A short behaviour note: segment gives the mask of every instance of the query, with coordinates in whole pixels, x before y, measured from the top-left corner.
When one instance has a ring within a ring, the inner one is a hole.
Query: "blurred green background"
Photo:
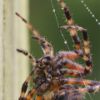
[[[58,51],[61,50],[67,50],[66,46],[64,44],[63,38],[62,38],[58,28],[57,25],[54,15],[52,11],[51,3],[50,0],[30,0],[30,5],[29,3],[30,10],[29,8],[30,16],[30,21],[43,36],[44,36],[52,43],[56,53]],[[100,25],[97,25],[96,21],[94,20],[84,7],[80,1],[81,0],[66,0],[67,5],[68,5],[72,15],[75,21],[78,25],[82,26],[88,30],[90,40],[91,44],[91,53],[93,57],[93,73],[88,76],[87,78],[89,79],[96,80],[100,80]],[[84,0],[88,6],[98,19],[100,20],[100,1],[98,0]],[[35,57],[39,57],[42,56],[42,51],[40,47],[37,42],[31,39],[31,34],[30,37],[30,41],[31,51]],[[65,19],[63,14],[56,0],[53,0],[54,8],[55,6],[56,12],[61,26],[65,24]],[[63,31],[64,35],[68,42],[68,44],[70,48],[70,50],[73,50],[73,46],[71,37],[70,37],[68,32]],[[89,96],[88,93],[85,100],[100,100],[100,93],[96,93]]]

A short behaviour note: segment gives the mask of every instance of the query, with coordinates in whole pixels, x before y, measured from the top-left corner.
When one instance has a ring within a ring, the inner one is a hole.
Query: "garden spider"
[[[67,24],[63,26],[59,27],[68,30],[74,42],[75,46],[75,50],[71,51],[59,51],[59,52],[55,54],[54,51],[52,44],[48,42],[45,38],[41,36],[37,30],[29,23],[28,23],[26,19],[23,18],[20,14],[16,13],[17,16],[22,19],[23,23],[24,21],[30,31],[32,31],[32,37],[37,40],[37,41],[40,45],[43,51],[44,56],[38,59],[34,58],[31,54],[26,51],[21,49],[17,49],[18,52],[28,56],[32,63],[33,67],[32,71],[26,79],[22,86],[21,93],[19,99],[20,100],[33,100],[33,98],[36,100],[83,100],[84,94],[87,93],[94,93],[99,91],[100,89],[100,82],[96,81],[83,79],[83,77],[84,77],[91,72],[92,72],[92,58],[90,52],[90,47],[89,40],[87,34],[87,30],[75,24],[72,18],[68,8],[64,2],[64,0],[60,0],[58,1],[61,7],[64,12],[67,22]],[[82,58],[84,61],[86,65],[87,66],[83,66],[80,64],[75,62],[76,58],[77,60],[78,58]],[[28,84],[32,79],[34,83],[35,84],[31,90],[27,92]],[[83,42],[81,43],[80,39],[78,36],[78,31],[81,31],[83,35]],[[68,78],[64,76],[72,76],[77,78]]]

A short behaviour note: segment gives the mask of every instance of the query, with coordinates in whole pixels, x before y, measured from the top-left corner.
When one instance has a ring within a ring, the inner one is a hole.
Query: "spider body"
[[[88,92],[91,93],[92,93],[96,92],[100,90],[100,82],[97,81],[87,80],[83,78],[92,71],[92,58],[90,53],[89,38],[88,40],[87,30],[75,24],[72,18],[68,8],[64,2],[63,0],[59,0],[59,2],[67,20],[67,24],[63,26],[60,27],[69,31],[72,38],[74,42],[75,46],[75,50],[71,51],[59,51],[59,52],[55,54],[54,51],[52,44],[50,43],[42,36],[40,34],[31,24],[27,22],[27,20],[23,18],[20,14],[16,13],[16,15],[22,19],[22,21],[24,21],[28,28],[28,29],[32,31],[32,37],[37,40],[41,47],[44,55],[40,58],[38,59],[34,58],[31,54],[26,51],[21,49],[17,49],[17,51],[29,57],[33,66],[33,68],[31,72],[27,78],[26,79],[22,86],[21,93],[19,99],[20,100],[33,100],[33,97],[36,96],[35,100],[83,100],[84,94]],[[32,80],[35,85],[30,91],[27,91],[28,85],[28,83]],[[87,66],[84,66],[76,62],[75,60],[80,58],[83,59],[86,65]],[[82,43],[77,33],[79,31],[81,31],[83,35],[83,41]],[[65,76],[77,77],[75,78],[69,78]],[[48,91],[48,95],[47,97],[47,93]]]

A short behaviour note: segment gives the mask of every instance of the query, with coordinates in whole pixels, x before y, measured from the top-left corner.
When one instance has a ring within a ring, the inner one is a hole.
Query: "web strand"
[[[55,8],[53,4],[53,0],[51,0],[51,4],[52,10],[54,14],[56,22],[58,29],[60,28],[59,20],[58,19]],[[66,40],[64,35],[62,31],[63,30],[59,30],[60,33],[63,39],[64,43],[67,47],[67,50],[70,50],[69,47],[67,40]]]
[[[79,1],[81,2],[81,3],[87,11],[95,21],[97,24],[98,25],[100,26],[100,22],[98,18],[97,20],[97,17],[95,15],[85,2],[84,0]]]

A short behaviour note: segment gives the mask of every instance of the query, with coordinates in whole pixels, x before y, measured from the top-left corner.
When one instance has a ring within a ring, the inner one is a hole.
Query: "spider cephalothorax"
[[[96,81],[88,80],[82,78],[84,77],[92,71],[92,58],[90,53],[89,38],[88,40],[87,30],[75,24],[72,18],[68,8],[64,2],[63,0],[59,0],[59,2],[67,20],[67,24],[60,27],[69,31],[72,38],[74,42],[75,46],[75,50],[71,51],[59,51],[58,53],[54,53],[54,50],[52,44],[48,42],[45,38],[41,36],[37,30],[29,23],[28,23],[26,19],[23,18],[20,14],[16,13],[16,15],[22,19],[26,24],[30,31],[31,29],[32,33],[32,37],[38,41],[38,42],[41,46],[44,54],[43,57],[42,57],[38,59],[34,58],[31,54],[26,51],[21,49],[17,49],[18,52],[22,53],[27,56],[28,56],[32,63],[33,67],[32,71],[31,72],[25,81],[22,86],[21,93],[19,100],[31,100],[36,96],[35,100],[83,100],[84,94],[88,92],[91,93],[96,92],[100,90],[100,82]],[[34,84],[33,88],[29,91],[27,91],[28,84],[32,79],[34,83]],[[84,66],[74,61],[77,59],[79,59],[79,58],[83,59],[86,65]],[[78,31],[81,31],[83,35],[83,42],[81,42],[79,37],[78,36]],[[65,76],[67,76],[72,76],[69,78]],[[34,78],[32,77],[33,75],[34,77]],[[75,78],[72,77],[77,77]]]

